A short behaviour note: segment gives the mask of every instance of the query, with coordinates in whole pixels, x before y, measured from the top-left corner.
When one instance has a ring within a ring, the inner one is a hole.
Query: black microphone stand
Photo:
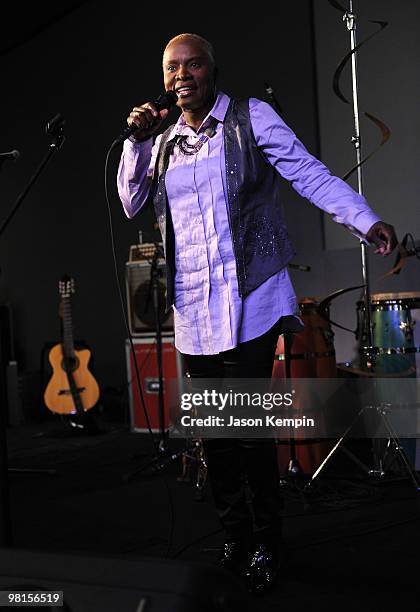
[[[5,397],[1,398],[2,402],[2,407],[0,407],[0,547],[11,547],[13,543],[12,532],[12,524],[10,506],[10,493],[8,472],[12,470],[8,467],[7,437],[6,430],[6,415],[8,414],[7,393],[4,393]],[[60,115],[58,115],[47,123],[46,130],[51,139],[48,151],[44,157],[25,188],[18,197],[12,209],[0,227],[0,239],[7,227],[17,212],[23,201],[36,181],[55,153],[59,150],[65,141],[64,132],[65,119]],[[38,472],[41,470],[32,470],[20,469],[16,471],[23,471]],[[0,362],[1,372],[3,375],[4,369],[3,364]],[[42,470],[48,473],[52,473],[52,470]]]
[[[143,464],[138,468],[125,475],[124,479],[128,481],[140,474],[150,469],[154,472],[158,472],[175,460],[186,453],[183,449],[171,453],[167,447],[168,433],[165,427],[164,392],[163,358],[162,339],[161,306],[161,297],[159,279],[161,272],[159,269],[159,259],[164,258],[164,254],[161,246],[155,242],[155,250],[151,264],[150,276],[149,295],[152,294],[155,319],[156,339],[156,348],[158,372],[158,397],[159,431],[160,439],[158,447],[159,453],[150,460]]]
[[[162,341],[161,310],[161,298],[159,288],[159,259],[162,255],[160,246],[156,244],[150,272],[154,311],[155,317],[156,341],[157,364],[158,372],[158,404],[159,416],[160,438],[159,449],[162,453],[166,453],[167,435],[165,428],[164,399],[163,361]]]

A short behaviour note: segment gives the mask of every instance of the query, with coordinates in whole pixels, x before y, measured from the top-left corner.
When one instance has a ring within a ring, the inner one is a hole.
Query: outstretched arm
[[[256,99],[250,99],[250,115],[256,141],[267,159],[282,176],[291,183],[292,187],[302,196],[321,209],[331,215],[334,221],[345,225],[359,238],[376,244],[377,248],[375,252],[385,255],[389,254],[397,243],[395,232],[391,226],[381,221],[380,217],[374,213],[363,196],[354,191],[348,184],[332,174],[322,162],[309,153],[297,136],[268,104]]]

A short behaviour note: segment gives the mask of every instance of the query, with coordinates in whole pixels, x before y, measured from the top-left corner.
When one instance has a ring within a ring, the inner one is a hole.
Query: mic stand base
[[[164,469],[171,463],[176,460],[184,454],[184,450],[174,452],[170,452],[168,448],[164,447],[161,440],[159,444],[159,455],[154,457],[133,471],[126,474],[123,478],[125,482],[128,482],[148,471],[156,473]]]

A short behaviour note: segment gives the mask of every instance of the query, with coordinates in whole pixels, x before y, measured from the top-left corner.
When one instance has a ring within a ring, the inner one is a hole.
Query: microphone
[[[170,109],[176,102],[178,98],[174,91],[167,91],[154,100],[153,99],[153,103],[156,107],[158,111],[165,109]],[[130,125],[132,126],[127,126],[121,134],[115,139],[114,144],[116,145],[122,142],[131,136],[135,132],[140,128],[135,124]]]
[[[272,106],[281,117],[283,110],[282,109],[275,95],[273,88],[266,82],[265,81],[264,85],[266,92],[270,99],[270,102]]]
[[[20,156],[20,152],[18,150],[14,149],[14,150],[8,152],[0,153],[0,163],[1,163],[9,159],[13,159],[11,160],[16,161],[18,160]]]
[[[52,119],[47,122],[45,129],[46,134],[54,137],[60,134],[64,128],[66,121],[64,117],[58,112]]]

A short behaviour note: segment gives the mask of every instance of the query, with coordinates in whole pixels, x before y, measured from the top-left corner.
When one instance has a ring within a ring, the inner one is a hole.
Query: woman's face
[[[163,59],[164,82],[166,91],[173,90],[177,93],[178,99],[177,104],[182,110],[197,111],[212,106],[215,94],[214,65],[206,50],[199,41],[186,37],[169,45],[165,51]]]

